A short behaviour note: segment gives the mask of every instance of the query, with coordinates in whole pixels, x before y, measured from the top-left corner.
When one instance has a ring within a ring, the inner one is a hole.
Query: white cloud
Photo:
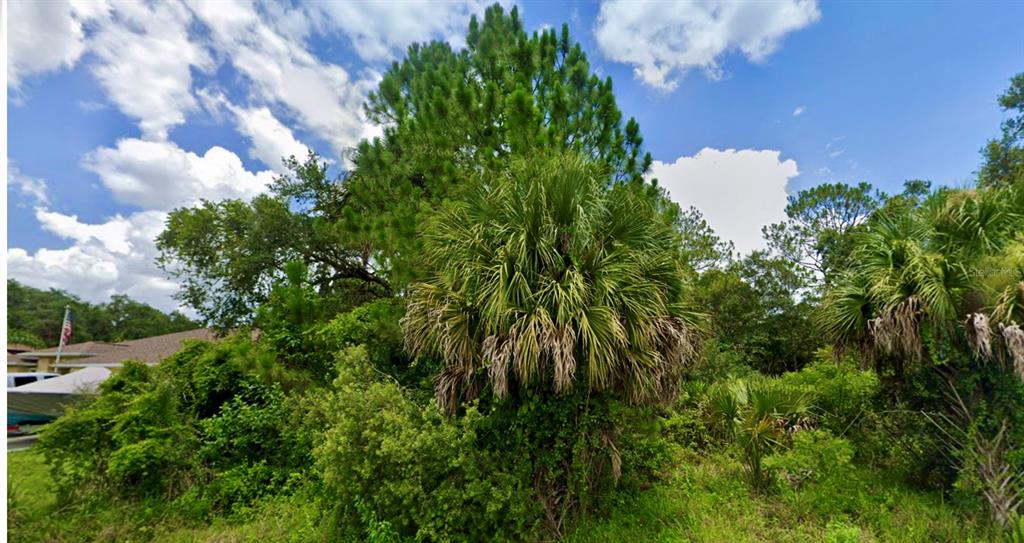
[[[143,136],[149,139],[164,140],[170,128],[185,121],[187,113],[196,107],[197,103],[192,93],[192,67],[208,70],[214,66],[205,49],[189,37],[189,26],[192,20],[191,13],[181,4],[170,2],[159,2],[151,4],[125,2],[116,4],[116,9],[97,23],[98,30],[90,37],[89,48],[97,57],[91,69],[112,101],[123,113],[138,120]]]
[[[13,188],[33,201],[34,205],[45,205],[49,203],[49,199],[46,182],[42,179],[29,176],[24,174],[13,164],[9,164],[8,171],[8,177],[9,189]]]
[[[845,153],[845,148],[840,147],[840,143],[847,138],[845,136],[841,136],[832,139],[826,144],[825,149],[826,152],[830,158],[837,158]]]
[[[794,117],[802,115],[805,111],[806,107],[802,105],[795,108],[792,114]]]
[[[482,15],[490,0],[461,0],[442,2],[433,2],[425,0],[397,1],[324,2],[314,5],[326,15],[328,24],[340,30],[350,38],[357,54],[366,61],[377,61],[390,59],[402,54],[408,45],[440,37],[458,48],[464,43],[464,35],[470,15]]]
[[[647,84],[664,91],[671,91],[677,84],[676,77],[693,68],[703,69],[708,76],[714,79],[721,77],[720,56],[737,50],[754,62],[760,62],[775,51],[786,34],[808,26],[821,18],[816,0],[787,0],[740,2],[725,0],[664,2],[625,0],[605,0],[601,6],[595,31],[599,48],[608,59],[633,65],[635,75]]]
[[[145,209],[166,211],[179,206],[195,204],[200,199],[250,198],[264,191],[273,178],[272,171],[263,171],[255,173],[247,171],[237,155],[219,146],[212,147],[201,156],[181,149],[172,142],[156,142],[130,138],[119,140],[115,148],[98,148],[83,158],[83,166],[97,174],[105,187],[110,190],[116,201]]]
[[[28,0],[12,0],[8,5],[8,79],[11,86],[17,88],[25,77],[73,66],[85,51],[83,23],[82,19],[90,13],[82,11],[89,6],[84,2],[75,6],[68,2]]]
[[[302,42],[287,34],[281,33],[261,19],[253,6],[243,3],[195,2],[191,6],[196,15],[209,29],[214,49],[248,79],[253,96],[267,103],[282,105],[290,111],[301,125],[329,143],[340,155],[356,144],[363,129],[362,105],[366,95],[375,83],[373,78],[353,79],[343,67],[323,62],[310,53]]]
[[[75,215],[70,216],[48,210],[44,208],[36,208],[36,217],[43,228],[65,239],[71,239],[83,244],[93,240],[98,242],[109,252],[120,254],[128,254],[133,248],[127,238],[131,225],[129,221],[118,215],[102,224],[87,224],[80,222]]]
[[[72,217],[40,210],[40,219],[48,230],[75,243],[65,249],[39,249],[32,254],[20,248],[11,248],[8,253],[8,275],[23,283],[38,288],[55,288],[67,290],[95,303],[106,302],[114,294],[126,294],[132,298],[166,311],[178,309],[178,304],[171,297],[177,290],[177,285],[163,277],[163,273],[154,263],[157,253],[153,240],[162,230],[167,214],[153,211],[140,212],[127,217],[117,216],[101,224],[85,224]]]
[[[705,148],[692,157],[684,156],[669,164],[658,161],[653,162],[651,173],[668,192],[671,198],[685,208],[693,206],[700,210],[719,236],[734,242],[737,250],[743,253],[766,247],[761,235],[762,226],[784,220],[787,201],[787,182],[799,174],[798,166],[793,159],[781,160],[779,150],[721,150]]]
[[[283,164],[283,159],[294,156],[300,161],[306,157],[310,148],[296,139],[291,130],[279,121],[267,107],[247,108],[227,104],[228,109],[234,114],[239,131],[251,140],[252,146],[249,150],[250,157],[261,161],[275,172],[281,174],[286,173],[286,169]]]

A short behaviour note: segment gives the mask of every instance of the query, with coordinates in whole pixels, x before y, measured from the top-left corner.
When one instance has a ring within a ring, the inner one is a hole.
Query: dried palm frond
[[[985,313],[971,313],[966,320],[965,327],[969,344],[976,355],[986,360],[990,360],[993,356],[992,343],[993,336],[989,318]]]
[[[1000,334],[1002,335],[1005,348],[1012,362],[1014,373],[1018,379],[1024,382],[1024,329],[1019,325],[1008,325],[1000,324],[999,327]]]
[[[887,354],[899,354],[909,356],[916,359],[920,359],[923,353],[923,344],[920,333],[920,320],[923,312],[920,301],[915,297],[911,296],[880,316],[870,320],[868,326],[874,343],[880,347],[881,351]]]
[[[957,391],[952,377],[947,375],[948,394],[950,405],[950,414],[932,413],[922,413],[941,433],[945,441],[946,455],[958,469],[971,471],[977,476],[981,486],[981,492],[988,504],[993,520],[1003,527],[1009,527],[1011,520],[1019,515],[1024,498],[1024,473],[1014,470],[1006,458],[1007,448],[1006,438],[1007,422],[1003,421],[994,436],[986,436],[974,427],[975,418],[972,410]]]

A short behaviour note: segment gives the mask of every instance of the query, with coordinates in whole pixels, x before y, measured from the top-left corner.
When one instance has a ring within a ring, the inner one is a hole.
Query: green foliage
[[[340,220],[338,185],[327,178],[326,164],[311,154],[304,163],[292,158],[285,161],[290,173],[276,179],[270,195],[261,195],[248,202],[233,200],[203,203],[195,207],[176,209],[170,213],[165,230],[155,240],[160,253],[157,264],[183,284],[176,298],[198,311],[206,323],[222,329],[231,329],[251,322],[257,309],[268,300],[274,287],[288,282],[287,264],[301,261],[309,271],[308,284],[337,309],[349,308],[390,292],[387,282],[374,272],[365,252],[351,247],[336,222]]]
[[[405,315],[405,303],[403,299],[391,298],[373,301],[339,315],[319,329],[317,333],[322,343],[331,346],[331,351],[338,351],[345,348],[361,345],[365,346],[370,361],[374,368],[395,378],[401,385],[429,390],[431,386],[429,381],[437,368],[430,360],[423,358],[414,361],[405,351],[400,319]]]
[[[614,181],[640,181],[652,162],[650,155],[641,152],[642,139],[636,120],[625,121],[615,102],[611,80],[594,74],[581,45],[572,41],[567,27],[526,34],[517,7],[506,13],[498,4],[488,8],[482,21],[470,20],[465,49],[456,52],[446,41],[412,45],[402,61],[394,64],[369,97],[366,110],[370,120],[384,127],[384,138],[361,142],[353,159],[355,166],[345,184],[349,197],[345,227],[376,251],[375,259],[387,263],[392,281],[404,285],[422,277],[419,234],[424,222],[445,199],[461,199],[471,187],[465,183],[479,172],[500,172],[511,159],[532,157],[537,153],[568,151],[586,155],[605,168]]]
[[[71,409],[44,429],[38,445],[51,467],[60,496],[70,504],[77,500],[111,498],[181,500],[182,509],[201,517],[218,510],[232,510],[280,488],[309,464],[309,441],[288,426],[292,409],[278,384],[267,383],[248,371],[250,357],[259,354],[259,348],[246,338],[238,337],[219,343],[191,342],[180,352],[155,367],[129,362],[101,385],[101,394],[92,402]]]
[[[55,290],[44,291],[24,285],[10,278],[7,283],[7,315],[8,341],[12,343],[23,343],[35,347],[56,346],[59,340],[65,306],[70,306],[74,322],[73,342],[96,341],[123,341],[195,329],[200,326],[177,311],[167,315],[152,307],[133,300],[124,295],[114,295],[108,303],[96,305],[85,302],[66,292]]]
[[[708,352],[708,356],[721,357],[725,352],[739,358],[740,362],[767,374],[775,374],[799,369],[811,361],[815,348],[821,344],[813,320],[812,306],[808,300],[797,301],[795,297],[802,284],[801,274],[790,262],[756,251],[743,259],[732,263],[725,268],[708,270],[699,277],[693,290],[694,302],[708,313],[715,350]]]
[[[7,340],[9,344],[15,344],[26,345],[38,349],[46,347],[45,341],[40,337],[32,333],[20,330],[12,329],[7,329]]]
[[[790,196],[785,211],[788,218],[786,222],[773,224],[764,228],[764,234],[773,252],[812,273],[808,279],[829,284],[836,274],[848,266],[852,247],[851,234],[861,222],[879,206],[879,195],[872,193],[872,185],[863,181],[854,187],[841,183],[824,183]]]
[[[848,474],[853,456],[853,449],[849,442],[842,438],[836,437],[824,430],[805,430],[794,433],[791,448],[773,454],[764,458],[763,463],[766,470],[774,475],[779,480],[792,487],[798,488],[810,482],[827,482],[834,485],[833,491],[841,492],[843,476]]]
[[[395,532],[403,537],[432,540],[516,539],[532,530],[528,484],[512,475],[502,458],[477,448],[474,427],[482,417],[471,408],[463,418],[447,419],[433,405],[421,406],[410,399],[394,382],[379,379],[362,345],[344,350],[338,358],[338,376],[331,391],[318,400],[329,427],[315,453],[317,467],[322,475],[326,502],[335,508],[339,537],[381,536],[383,518]]]
[[[676,221],[677,228],[682,236],[683,259],[689,267],[698,272],[704,272],[717,267],[721,267],[727,264],[733,256],[735,249],[733,242],[721,239],[714,231],[698,209],[692,207],[680,213]]]
[[[605,190],[602,172],[584,158],[572,154],[513,161],[507,174],[483,181],[479,192],[467,202],[448,206],[433,220],[423,239],[431,270],[429,279],[411,286],[407,313],[403,321],[407,344],[415,354],[440,357],[446,363],[436,385],[438,401],[448,413],[486,388],[499,398],[527,390],[571,391],[578,382],[591,391],[607,392],[636,404],[673,400],[681,369],[697,356],[700,316],[687,307],[678,236],[637,184],[619,185]]]
[[[734,439],[742,454],[745,470],[753,487],[761,491],[771,482],[763,470],[762,459],[779,448],[787,445],[791,435],[804,421],[804,416],[808,409],[808,398],[806,393],[777,379],[752,378],[747,380],[716,384],[708,390],[706,409],[713,429],[721,436]]]
[[[1024,72],[1011,77],[1009,88],[998,99],[999,106],[1008,114],[1002,123],[1002,136],[998,139],[990,140],[982,150],[984,162],[979,174],[979,186],[1004,186],[1016,183],[1018,185],[1024,182]]]
[[[871,413],[875,406],[874,402],[879,391],[879,379],[873,371],[857,369],[851,357],[834,360],[831,351],[827,348],[819,351],[815,362],[799,371],[785,374],[781,379],[783,383],[806,391],[813,406],[812,415],[820,426],[840,436],[857,429],[855,426],[862,417]]]

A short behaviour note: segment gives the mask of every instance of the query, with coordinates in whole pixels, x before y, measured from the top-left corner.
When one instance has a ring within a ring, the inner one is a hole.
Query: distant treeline
[[[72,343],[88,341],[122,341],[194,329],[201,326],[178,311],[167,314],[151,306],[134,300],[124,295],[113,295],[108,303],[100,304],[91,304],[61,290],[51,289],[46,291],[27,286],[9,278],[7,285],[7,325],[9,342],[25,343],[38,347],[57,346],[65,306],[70,306],[73,317]]]

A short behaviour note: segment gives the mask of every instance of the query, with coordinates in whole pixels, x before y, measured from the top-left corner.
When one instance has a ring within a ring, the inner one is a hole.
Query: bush
[[[739,381],[719,383],[709,388],[706,398],[706,414],[716,435],[722,438],[734,440],[742,453],[743,463],[751,484],[757,490],[764,490],[769,482],[762,465],[763,458],[786,444],[789,436],[804,423],[808,407],[808,396],[802,389],[786,384],[781,379],[760,377]]]
[[[59,494],[70,501],[80,501],[83,497],[158,498],[165,501],[179,499],[183,511],[203,517],[216,510],[234,510],[270,493],[287,491],[289,482],[309,468],[312,439],[307,429],[294,429],[290,423],[299,401],[288,401],[280,385],[265,381],[265,375],[252,369],[267,352],[245,336],[216,343],[193,342],[154,368],[130,362],[103,383],[100,395],[89,404],[73,408],[43,431],[39,446],[52,468]]]
[[[380,380],[370,362],[365,347],[348,347],[339,357],[338,372],[332,391],[321,398],[320,405],[330,425],[314,455],[323,480],[326,503],[334,506],[340,538],[362,538],[380,534],[382,521],[399,536],[421,540],[464,540],[518,539],[533,529],[529,487],[506,469],[516,459],[490,454],[477,448],[474,427],[482,416],[472,407],[462,417],[447,419],[433,404],[423,407],[414,403],[393,380]]]
[[[799,488],[809,482],[817,482],[825,480],[835,480],[848,471],[853,457],[853,448],[846,439],[838,438],[823,430],[804,430],[794,434],[791,448],[768,456],[763,461],[764,467],[780,481],[793,488]]]
[[[331,351],[336,352],[346,348],[361,345],[365,347],[370,362],[374,368],[395,378],[401,385],[415,387],[432,391],[429,379],[437,368],[431,365],[425,357],[414,361],[405,351],[403,333],[399,321],[405,313],[405,305],[402,300],[391,298],[370,302],[338,316],[321,328],[318,332],[322,345],[331,345]]]
[[[879,379],[873,371],[856,369],[853,359],[845,357],[837,361],[832,358],[831,349],[826,348],[819,351],[814,362],[801,370],[785,374],[781,378],[783,383],[806,391],[813,406],[813,413],[818,424],[837,435],[845,435],[866,415],[874,409],[873,404],[879,389]]]

